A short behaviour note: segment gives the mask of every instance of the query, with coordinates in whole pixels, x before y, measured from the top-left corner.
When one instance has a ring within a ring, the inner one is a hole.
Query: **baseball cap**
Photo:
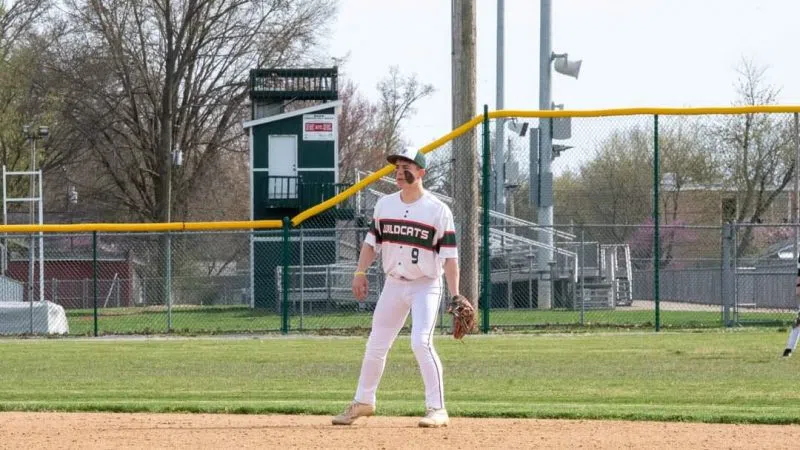
[[[417,149],[412,147],[405,147],[391,154],[387,158],[388,162],[395,164],[398,159],[404,159],[414,163],[418,165],[421,169],[426,169],[426,161],[425,154]]]

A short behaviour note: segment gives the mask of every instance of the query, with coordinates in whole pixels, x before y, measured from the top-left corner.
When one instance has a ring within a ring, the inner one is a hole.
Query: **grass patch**
[[[259,333],[280,332],[282,317],[274,311],[244,307],[174,307],[169,317],[164,306],[143,308],[108,308],[99,310],[97,322],[98,333],[104,335],[149,334],[187,334]],[[495,309],[490,312],[490,329],[496,332],[507,330],[552,330],[605,328],[610,329],[632,329],[655,330],[655,312],[647,310],[630,311],[616,310],[571,311],[557,310],[513,310]],[[299,315],[296,311],[290,315],[289,330],[294,333],[343,334],[365,334],[371,324],[371,311],[356,311],[348,311]],[[660,315],[662,328],[669,329],[723,328],[721,312],[708,311],[662,311]],[[94,322],[93,310],[67,310],[71,335],[94,335]],[[742,313],[739,318],[743,323],[748,322],[771,325],[788,324],[794,317],[794,313]],[[449,317],[440,321],[441,330],[449,326]]]
[[[732,331],[552,334],[527,336],[471,336],[463,343],[439,336],[436,344],[444,364],[447,408],[453,416],[671,420],[742,423],[800,423],[800,395],[793,377],[799,360],[779,358],[787,334],[781,330],[752,329]],[[51,411],[113,411],[334,414],[353,397],[365,343],[364,338],[275,337],[264,338],[0,340],[0,378],[0,410]],[[378,395],[380,414],[419,415],[424,407],[423,384],[406,336],[401,336],[392,350]]]

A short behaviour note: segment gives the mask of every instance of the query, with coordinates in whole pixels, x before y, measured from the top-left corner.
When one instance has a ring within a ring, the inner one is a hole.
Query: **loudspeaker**
[[[565,75],[575,77],[577,80],[582,60],[575,61],[571,61],[565,56],[560,56],[555,58],[554,65],[554,69],[558,72]]]
[[[507,122],[507,127],[512,131],[519,134],[519,135],[524,137],[527,132],[529,126],[528,122],[517,122],[516,119],[512,119],[512,120]]]

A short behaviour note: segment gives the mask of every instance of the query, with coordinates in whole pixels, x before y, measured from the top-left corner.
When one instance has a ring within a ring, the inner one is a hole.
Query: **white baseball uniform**
[[[785,348],[783,356],[788,356],[795,351],[798,343],[798,339],[800,339],[800,311],[798,311],[798,315],[793,322]],[[796,297],[800,292],[800,258],[798,258],[798,262],[797,267],[798,269],[796,281]]]
[[[375,206],[373,220],[364,243],[372,246],[382,257],[383,268],[387,278],[373,314],[372,330],[368,338],[355,401],[375,405],[377,388],[383,373],[387,354],[411,310],[412,316],[411,346],[419,365],[425,388],[426,408],[444,408],[444,393],[441,362],[434,348],[432,340],[441,299],[444,289],[442,281],[444,259],[457,258],[456,237],[452,213],[449,207],[425,190],[422,196],[412,203],[403,203],[399,192],[381,198]]]

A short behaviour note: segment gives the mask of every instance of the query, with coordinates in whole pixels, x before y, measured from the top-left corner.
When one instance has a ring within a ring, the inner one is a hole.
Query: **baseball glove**
[[[451,298],[447,312],[453,316],[453,337],[456,339],[461,339],[467,334],[475,330],[475,310],[470,301],[465,297],[461,295],[456,295]]]

